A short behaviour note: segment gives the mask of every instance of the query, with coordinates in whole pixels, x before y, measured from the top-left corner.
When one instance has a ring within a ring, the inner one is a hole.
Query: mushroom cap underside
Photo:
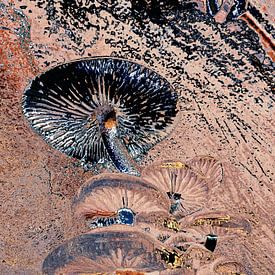
[[[182,162],[176,161],[172,161],[168,160],[155,163],[152,165],[144,169],[142,173],[142,178],[149,182],[158,188],[169,196],[171,200],[179,201],[180,206],[176,212],[179,217],[189,215],[195,212],[200,210],[204,207],[207,202],[208,188],[207,184],[204,179],[199,176],[186,165],[178,165]]]
[[[166,195],[160,191],[154,186],[138,177],[123,174],[109,173],[106,173],[93,177],[84,184],[80,189],[74,200],[73,207],[77,216],[87,216],[91,217],[96,216],[104,216],[104,212],[108,216],[115,213],[120,209],[125,207],[131,209],[136,215],[141,213],[146,214],[157,212],[166,212],[169,216],[169,200]]]
[[[117,133],[132,157],[136,159],[140,158],[154,145],[165,137],[170,132],[177,113],[177,95],[167,80],[155,72],[139,64],[116,58],[102,57],[75,61],[57,66],[36,77],[26,89],[23,98],[23,112],[32,128],[47,142],[53,147],[70,156],[94,164],[100,163],[110,159],[101,137],[97,118],[99,110],[111,109],[111,112],[115,112],[117,129]]]
[[[149,272],[165,269],[165,265],[160,259],[155,250],[159,247],[159,243],[146,234],[125,227],[125,230],[121,231],[117,229],[109,230],[97,230],[93,233],[89,233],[78,236],[68,241],[57,248],[49,254],[43,263],[43,272],[46,274],[71,274],[99,272],[108,272],[108,275],[117,270],[128,269],[136,271]]]
[[[223,180],[223,168],[222,163],[218,160],[210,156],[197,156],[192,158],[185,161],[185,164],[192,169],[192,171],[202,178],[206,181],[207,181],[209,188],[213,189],[221,184]]]

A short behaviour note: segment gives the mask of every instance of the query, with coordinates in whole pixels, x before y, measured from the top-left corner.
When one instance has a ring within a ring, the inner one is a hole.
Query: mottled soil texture
[[[274,95],[274,65],[270,53],[274,31],[274,1],[253,1],[254,15],[263,28],[271,35],[267,44],[243,20],[223,21],[222,17],[215,18],[206,12],[204,2],[189,3],[174,1],[156,12],[148,11],[149,5],[124,0],[110,1],[21,0],[0,2],[0,3],[0,169],[0,221],[0,274],[41,274],[42,263],[48,253],[62,243],[86,230],[83,224],[73,216],[71,207],[73,196],[84,182],[93,175],[93,171],[84,171],[79,162],[64,155],[53,149],[31,130],[22,114],[21,99],[24,90],[34,76],[57,64],[80,58],[95,56],[114,56],[128,59],[151,68],[164,77],[174,86],[179,96],[179,122],[169,137],[150,150],[141,163],[142,168],[161,160],[179,160],[183,162],[196,156],[210,155],[223,164],[223,182],[211,193],[208,205],[201,215],[211,211],[222,211],[238,220],[245,219],[250,229],[243,234],[236,234],[220,243],[212,254],[213,260],[224,259],[229,263],[215,268],[219,275],[234,271],[249,274],[273,274],[275,269],[274,256],[274,196],[272,182],[274,178]],[[237,263],[242,264],[242,269],[238,271]],[[203,274],[213,274],[207,269]]]

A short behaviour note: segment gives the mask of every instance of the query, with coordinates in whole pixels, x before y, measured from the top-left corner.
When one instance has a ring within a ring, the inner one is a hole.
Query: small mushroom
[[[202,268],[201,267],[207,264],[209,264],[214,257],[213,258],[213,253],[208,250],[204,245],[198,244],[192,244],[187,250],[185,253],[186,257],[185,265],[190,267],[191,268],[195,271],[195,274],[200,274],[198,271]],[[201,273],[201,274],[205,274],[206,273]]]
[[[184,263],[184,259],[182,253],[179,251],[175,249],[174,250],[168,249],[167,249],[164,247],[161,248],[163,249],[159,249],[158,252],[161,257],[162,261],[163,261],[166,263],[170,270],[177,269],[177,270],[181,269]],[[167,271],[166,269],[165,274],[171,274],[168,269]],[[172,274],[174,274],[173,272]]]
[[[50,253],[44,261],[42,269],[44,274],[84,274],[89,273],[119,274],[119,270],[125,271],[126,270],[140,272],[152,272],[165,270],[166,266],[162,261],[160,255],[156,252],[163,247],[163,244],[153,239],[148,235],[127,226],[123,228],[115,226],[111,228],[98,229],[88,233],[76,237],[64,243]]]
[[[198,176],[187,166],[181,162],[177,161],[163,161],[154,164],[145,169],[142,173],[142,178],[151,183],[162,191],[166,193],[169,198],[171,203],[170,212],[178,218],[181,218],[185,216],[189,215],[202,209],[207,201],[207,196],[208,188],[206,182],[202,178]]]
[[[224,256],[219,257],[200,267],[200,268],[196,274],[200,275],[207,274],[223,275],[228,274],[242,275],[247,274],[254,274],[250,268],[249,268],[247,263],[246,262],[244,267],[244,263],[240,263],[241,256],[237,253],[237,254],[224,257]]]
[[[205,246],[209,250],[213,252],[216,248],[217,242],[222,242],[229,239],[235,239],[239,236],[249,234],[251,231],[251,227],[248,221],[241,217],[234,216],[224,212],[206,212],[184,218],[180,222],[180,232],[184,232],[184,234],[179,234],[178,238],[187,236],[194,242]],[[170,241],[166,245],[171,245]],[[186,243],[184,247],[186,247]]]
[[[23,98],[23,112],[33,129],[46,141],[53,147],[70,156],[92,164],[105,163],[109,161],[121,172],[139,175],[139,169],[133,160],[138,160],[153,146],[167,136],[171,129],[177,113],[177,94],[166,80],[155,72],[141,65],[128,61],[116,58],[102,57],[98,58],[79,60],[57,66],[36,77],[26,89]]]
[[[217,187],[222,183],[223,179],[223,167],[221,162],[210,156],[197,156],[184,162],[188,167],[192,169],[195,173],[206,181],[210,190],[212,190]]]
[[[123,174],[105,173],[100,175],[93,177],[84,184],[80,189],[74,200],[73,206],[76,216],[85,218],[88,224],[89,228],[94,228],[108,226],[115,224],[134,225],[143,228],[147,228],[151,231],[153,227],[164,228],[164,219],[169,217],[169,212],[170,202],[166,195],[160,191],[154,186],[138,177]]]
[[[217,242],[218,236],[214,234],[203,234],[198,233],[197,231],[189,228],[185,228],[184,230],[179,230],[181,231],[177,234],[172,235],[171,237],[164,242],[166,246],[167,245],[171,247],[176,248],[182,252],[186,252],[190,246],[198,244],[203,246],[209,250],[213,252],[216,246]]]
[[[179,259],[180,264],[176,266],[171,266],[175,268],[180,272],[174,274],[211,274],[209,273],[198,273],[203,265],[211,263],[213,257],[212,253],[201,244],[197,244],[193,242],[185,242],[186,237],[183,237],[182,233],[179,235],[175,235],[165,243],[166,247],[170,247],[170,252],[174,248],[175,253],[176,251],[176,256],[180,256]],[[171,252],[167,255],[170,256],[174,256]],[[169,273],[163,273],[166,274],[171,274]]]

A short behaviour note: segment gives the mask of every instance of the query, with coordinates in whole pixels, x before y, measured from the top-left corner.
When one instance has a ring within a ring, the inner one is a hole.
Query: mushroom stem
[[[115,126],[109,129],[107,129],[104,127],[101,131],[102,138],[106,149],[113,163],[117,169],[121,172],[138,176],[140,176],[140,172],[136,164],[131,157],[128,152],[125,146],[120,140],[118,136],[117,130]]]
[[[120,172],[135,175],[140,177],[140,172],[136,164],[128,152],[128,150],[120,139],[117,129],[117,125],[116,114],[115,110],[109,106],[106,108],[99,109],[97,115],[97,119],[101,135],[106,149],[110,158],[115,166]]]

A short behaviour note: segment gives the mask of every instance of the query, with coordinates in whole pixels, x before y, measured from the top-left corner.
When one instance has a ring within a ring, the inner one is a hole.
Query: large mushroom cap
[[[109,173],[106,173],[93,177],[84,184],[80,189],[74,200],[74,208],[77,215],[89,217],[110,216],[117,214],[118,211],[122,209],[131,209],[137,216],[141,215],[146,216],[150,214],[158,212],[164,213],[166,212],[169,216],[169,201],[165,194],[160,191],[154,186],[138,177],[123,174]]]
[[[23,112],[33,129],[45,139],[53,147],[70,156],[95,164],[110,158],[105,147],[99,131],[100,118],[105,119],[105,127],[111,127],[115,125],[120,138],[133,158],[137,159],[147,152],[150,148],[165,137],[169,132],[177,112],[177,95],[167,81],[155,72],[138,64],[132,62],[114,58],[104,57],[98,58],[81,60],[57,66],[36,77],[25,91],[23,99]]]
[[[126,226],[118,229],[114,226],[111,230],[97,230],[94,232],[81,235],[70,240],[58,247],[47,256],[43,264],[43,272],[46,274],[72,274],[95,273],[114,274],[117,270],[121,270],[125,269],[134,271],[145,272],[150,272],[164,270],[166,265],[161,261],[159,254],[155,252],[160,248],[161,244],[142,232],[136,231]]]
[[[171,203],[171,212],[178,218],[184,217],[202,209],[205,205],[207,201],[207,197],[208,189],[207,184],[204,179],[199,176],[194,172],[189,167],[182,163],[178,161],[170,161],[168,160],[155,163],[142,171],[142,178],[151,183],[162,191],[165,192],[170,199]]]

